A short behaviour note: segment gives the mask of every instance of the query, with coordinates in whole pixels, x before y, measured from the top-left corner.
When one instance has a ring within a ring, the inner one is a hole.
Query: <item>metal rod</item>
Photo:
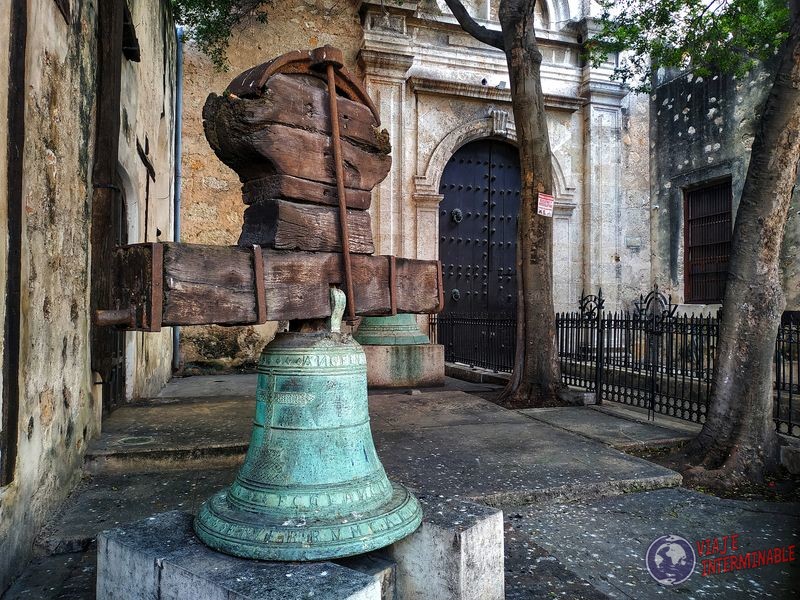
[[[344,175],[339,123],[338,108],[335,79],[334,65],[329,62],[326,66],[330,112],[334,161],[337,184],[338,201],[346,287],[347,305],[349,321],[355,321],[356,317],[349,243],[349,230],[347,214]]]
[[[133,328],[136,326],[135,309],[131,307],[130,308],[120,309],[94,310],[92,322],[96,327],[122,326]]]

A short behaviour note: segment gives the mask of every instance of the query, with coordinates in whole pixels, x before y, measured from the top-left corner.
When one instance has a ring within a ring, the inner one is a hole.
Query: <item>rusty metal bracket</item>
[[[253,264],[255,281],[256,301],[257,324],[264,324],[267,320],[267,312],[264,273],[264,266],[262,250],[260,246],[254,244],[253,249]]]
[[[122,326],[127,329],[133,329],[136,325],[136,311],[135,307],[130,307],[123,309],[103,309],[95,310],[92,319],[93,324],[99,327]]]
[[[390,301],[391,315],[393,316],[397,314],[397,293],[396,270],[396,257],[393,255],[389,255],[389,285]]]
[[[437,275],[438,297],[438,301],[437,310],[433,314],[437,314],[443,311],[444,307],[444,299],[443,276],[443,270],[441,261],[437,259]]]

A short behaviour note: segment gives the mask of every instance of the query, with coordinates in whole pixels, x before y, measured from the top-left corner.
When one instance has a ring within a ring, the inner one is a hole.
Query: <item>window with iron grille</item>
[[[731,180],[722,181],[689,190],[684,192],[685,254],[685,303],[721,303],[727,277],[732,235]]]

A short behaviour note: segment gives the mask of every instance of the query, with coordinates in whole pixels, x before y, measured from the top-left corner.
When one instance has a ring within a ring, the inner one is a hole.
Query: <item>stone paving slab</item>
[[[52,553],[63,553],[81,551],[87,548],[93,543],[98,532],[148,517],[153,514],[174,510],[181,510],[196,513],[202,503],[215,492],[231,483],[237,473],[235,468],[152,472],[111,472],[98,474],[84,480],[65,503],[57,519],[43,530],[39,537],[39,544],[43,550]]]
[[[649,423],[639,422],[598,410],[594,407],[566,407],[558,408],[527,409],[518,411],[528,417],[606,444],[618,449],[627,449],[645,446],[667,446],[686,441],[695,436],[691,433]]]
[[[254,396],[257,380],[257,374],[250,374],[216,375],[203,376],[177,377],[168,382],[158,395],[158,398],[190,398],[229,396]]]
[[[521,504],[538,499],[577,498],[680,484],[680,476],[667,469],[560,430],[461,392],[428,392],[420,395],[384,395],[370,397],[375,443],[388,475],[423,493],[480,500],[497,506]],[[121,411],[129,411],[125,427],[107,428],[102,439],[114,439],[135,431],[138,435],[154,437],[168,454],[171,438],[177,445],[192,426],[192,418],[206,423],[206,447],[226,441],[241,444],[241,449],[226,466],[216,467],[203,458],[174,472],[145,462],[136,463],[137,471],[102,470],[83,483],[66,504],[57,526],[45,537],[47,548],[80,549],[92,540],[97,531],[158,512],[176,509],[194,510],[215,491],[232,482],[249,435],[252,403],[246,399],[188,405],[181,419],[181,404],[146,407],[127,407],[116,412],[108,422],[114,423]],[[159,410],[170,412],[161,420]],[[204,408],[198,414],[194,410],[198,405]],[[163,434],[167,427],[173,437]],[[122,447],[122,455],[132,451]],[[182,458],[174,464],[186,464]]]
[[[417,395],[401,394],[390,394],[370,395],[369,406],[373,431],[391,431],[414,430],[431,427],[447,427],[471,424],[494,425],[504,423],[524,424],[528,421],[517,413],[462,391],[441,391],[439,392],[425,392]]]
[[[248,396],[206,397],[200,396],[159,398],[149,402],[121,407],[104,421],[102,437],[91,442],[85,458],[87,469],[95,473],[104,468],[145,468],[148,464],[166,468],[184,469],[192,462],[207,466],[224,466],[238,462],[246,451],[251,433],[255,401],[254,392]],[[457,389],[452,389],[411,395],[406,393],[370,394],[370,410],[373,429],[399,429],[472,423],[525,422],[520,415]],[[482,392],[491,391],[489,387],[470,384],[467,389],[476,388]],[[234,388],[233,382],[225,381],[226,388]],[[182,380],[188,385],[194,377]]]
[[[665,428],[683,432],[689,435],[696,435],[702,428],[702,424],[659,413],[649,413],[648,409],[612,401],[604,401],[603,404],[593,406],[594,410],[614,416],[641,423],[659,426]]]
[[[390,431],[376,429],[374,436],[379,455],[388,473],[411,488],[431,493],[466,498],[501,507],[545,500],[582,498],[679,485],[681,476],[667,469],[539,422],[529,420],[525,422],[482,423]]]
[[[236,460],[246,451],[251,431],[255,403],[254,399],[234,396],[221,398],[181,399],[121,407],[103,422],[103,436],[91,442],[85,457],[87,468],[94,472],[106,466],[123,467],[142,462],[157,462],[161,467],[173,464],[178,468],[186,468],[188,461],[232,458]]]
[[[514,544],[539,548],[554,559],[578,581],[583,580],[609,598],[636,598],[679,597],[689,599],[743,599],[764,598],[785,599],[796,598],[800,585],[800,559],[788,563],[703,577],[700,563],[686,582],[674,587],[665,587],[655,582],[646,570],[644,556],[651,542],[662,535],[675,534],[682,536],[694,545],[699,540],[738,533],[739,553],[800,543],[800,505],[794,504],[725,500],[680,488],[629,494],[612,498],[567,504],[560,503],[534,506],[505,515],[516,533]],[[529,560],[519,559],[507,564],[507,568],[530,572],[535,575],[544,568],[542,559],[532,549]]]
[[[25,571],[2,596],[3,600],[94,600],[96,596],[95,591],[96,569],[96,548],[92,547],[84,551],[50,556],[38,557],[31,561]]]

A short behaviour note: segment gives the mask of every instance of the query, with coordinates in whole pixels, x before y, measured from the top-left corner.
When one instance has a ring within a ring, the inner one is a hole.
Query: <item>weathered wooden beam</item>
[[[220,160],[236,171],[243,182],[275,175],[287,175],[328,185],[336,184],[336,177],[331,158],[332,143],[327,91],[319,88],[317,80],[306,76],[275,75],[268,83],[266,95],[254,99],[241,98],[231,95],[209,95],[203,110],[204,127],[207,139]],[[391,163],[388,134],[375,128],[373,116],[368,107],[338,96],[336,105],[340,113],[343,158],[345,162],[345,185],[349,188],[369,191],[387,176]]]
[[[242,181],[260,178],[276,174],[285,174],[327,184],[336,184],[335,173],[331,157],[333,150],[330,136],[316,132],[303,130],[280,124],[268,124],[252,134],[241,134],[232,123],[230,129],[223,133],[218,131],[219,146],[214,146],[217,156],[237,173]],[[369,191],[385,178],[391,166],[391,158],[387,155],[373,153],[342,139],[342,150],[345,163],[345,186]]]
[[[244,247],[256,245],[283,250],[299,250],[319,252],[332,252],[341,251],[342,245],[338,211],[332,207],[299,204],[283,200],[268,200],[249,206],[244,213],[244,223],[238,245]],[[351,253],[370,254],[374,253],[370,216],[367,211],[348,210],[347,214],[350,248]]]
[[[326,184],[287,175],[273,175],[262,178],[246,181],[242,186],[242,195],[244,203],[248,205],[271,199],[282,199],[334,206],[338,206],[338,193],[335,185]],[[371,201],[371,192],[366,190],[359,190],[352,188],[346,188],[346,202],[348,208],[363,210],[369,209]]]
[[[250,133],[257,131],[267,124],[276,123],[329,135],[332,131],[330,122],[327,91],[324,82],[307,75],[290,75],[276,74],[270,78],[262,95],[257,98],[240,98],[234,95],[210,95],[203,112],[206,128],[228,127],[233,121],[241,133]],[[375,120],[368,106],[337,95],[338,110],[342,118],[341,136],[380,154],[390,154],[388,133],[375,127]]]
[[[128,322],[117,321],[117,325],[128,327],[131,319],[135,325],[134,329],[145,331],[160,331],[162,323],[163,283],[163,263],[164,249],[162,244],[154,243],[146,243],[114,248],[111,264],[112,306],[98,310],[93,319],[95,325],[101,326],[127,312]],[[111,314],[109,309],[116,314]]]
[[[119,310],[134,306],[135,326],[119,325],[126,329],[153,330],[154,325],[255,324],[266,321],[324,318],[330,315],[329,290],[330,285],[343,286],[344,277],[342,255],[338,253],[287,252],[263,249],[261,266],[252,248],[166,243],[125,246],[118,249],[114,305],[107,308]],[[398,313],[432,313],[442,310],[441,275],[438,261],[429,261],[395,258],[396,289],[390,290],[390,256],[352,255],[355,303],[358,315],[389,315],[392,311],[392,294]],[[256,286],[256,272],[263,270],[263,286]],[[158,276],[158,252],[164,253],[160,276]],[[163,306],[159,306],[156,297],[160,295]]]

